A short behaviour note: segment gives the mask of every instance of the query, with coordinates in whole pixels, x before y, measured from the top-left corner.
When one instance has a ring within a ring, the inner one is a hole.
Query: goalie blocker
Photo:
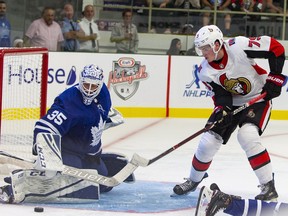
[[[11,203],[19,203],[24,201],[33,202],[82,202],[93,201],[100,199],[100,192],[106,192],[111,191],[112,187],[103,186],[91,181],[86,181],[79,176],[75,177],[67,172],[66,176],[65,167],[69,167],[64,165],[63,164],[61,155],[60,136],[51,134],[41,133],[37,135],[37,148],[38,154],[34,164],[33,165],[34,169],[18,170],[14,170],[9,177],[5,177],[4,181],[9,184],[0,188],[0,202]],[[102,161],[102,165],[106,167],[108,171],[108,176],[113,176],[128,164],[128,160],[123,155],[108,153],[102,155],[94,161],[90,158],[90,163],[98,163],[98,159]],[[132,174],[123,182],[134,182],[135,180],[134,175]],[[76,170],[85,172],[85,169],[90,167],[80,167]],[[97,175],[97,169],[89,170],[90,173],[93,172]]]

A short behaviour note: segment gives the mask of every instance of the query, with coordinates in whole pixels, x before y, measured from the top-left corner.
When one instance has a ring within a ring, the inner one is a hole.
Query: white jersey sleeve
[[[224,57],[218,61],[208,62],[204,60],[199,67],[198,74],[199,79],[211,90],[215,93],[215,95],[229,92],[233,98],[233,106],[240,106],[257,96],[262,92],[262,89],[266,81],[267,76],[269,72],[282,73],[282,69],[285,61],[285,55],[283,46],[273,38],[266,36],[250,38],[240,36],[238,37],[232,38],[224,42],[223,48],[224,52]],[[270,71],[267,71],[258,65],[255,59],[258,58],[265,58],[269,61]]]

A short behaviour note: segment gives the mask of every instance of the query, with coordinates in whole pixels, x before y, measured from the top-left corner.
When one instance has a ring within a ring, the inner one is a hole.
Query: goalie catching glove
[[[216,106],[214,109],[213,113],[210,116],[206,125],[210,125],[216,123],[216,126],[220,128],[222,127],[226,127],[230,125],[232,121],[233,115],[233,114],[229,108],[228,107],[224,108],[221,106]]]
[[[111,110],[110,108],[108,115],[108,118],[105,124],[104,130],[108,129],[108,128],[117,126],[123,123],[124,123],[124,119],[122,115],[119,111],[112,107],[111,106]]]
[[[279,74],[275,74],[271,72],[270,72],[266,80],[266,82],[263,87],[263,91],[261,93],[267,92],[265,93],[267,93],[263,100],[265,100],[267,101],[279,96],[281,94],[281,90],[282,86],[284,86],[287,80],[287,78],[285,75]]]

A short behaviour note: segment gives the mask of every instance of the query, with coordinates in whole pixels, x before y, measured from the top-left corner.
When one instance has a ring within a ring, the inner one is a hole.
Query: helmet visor
[[[206,53],[210,52],[213,48],[209,45],[204,45],[206,46],[196,47],[195,46],[195,50],[198,55],[198,56],[202,56]]]

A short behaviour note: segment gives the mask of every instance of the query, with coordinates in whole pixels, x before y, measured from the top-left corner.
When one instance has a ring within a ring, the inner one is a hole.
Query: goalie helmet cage
[[[0,113],[1,117],[0,122],[0,149],[18,153],[23,156],[31,156],[33,137],[33,129],[36,121],[46,113],[47,97],[48,71],[48,50],[45,48],[35,47],[27,48],[0,48],[0,93],[1,97],[0,102]]]

